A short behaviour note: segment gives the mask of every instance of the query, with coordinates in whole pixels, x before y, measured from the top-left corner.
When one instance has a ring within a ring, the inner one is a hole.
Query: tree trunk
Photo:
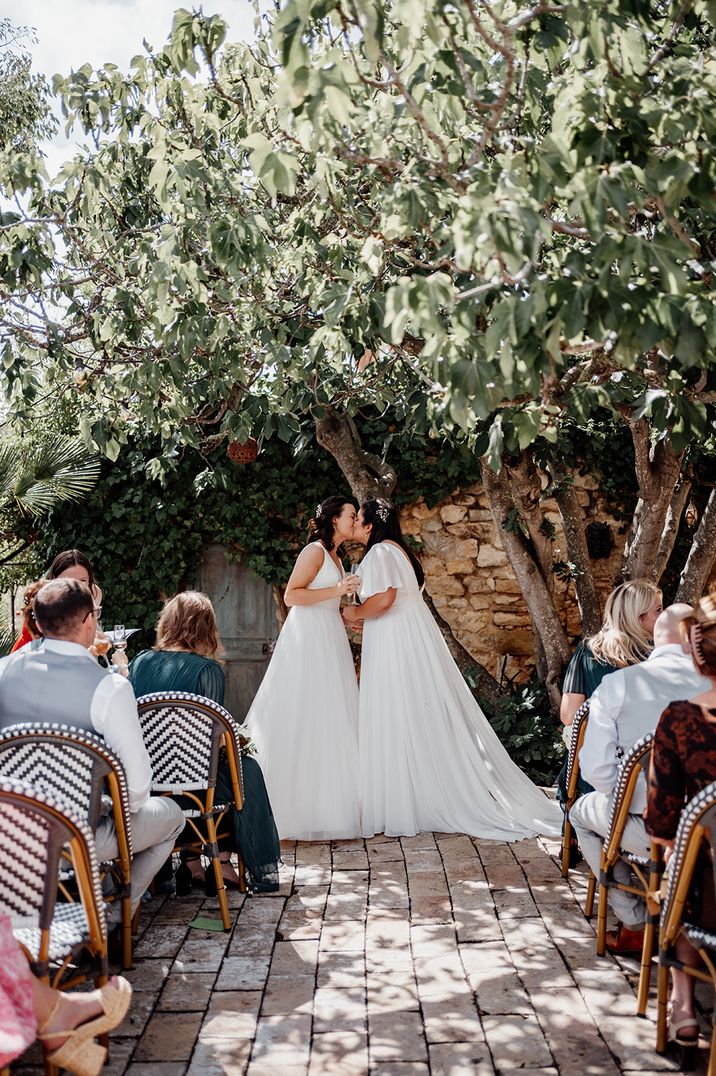
[[[555,582],[553,570],[553,544],[540,503],[542,488],[539,474],[531,451],[522,451],[516,466],[504,464],[509,480],[509,484],[513,502],[526,526],[531,542],[533,555],[549,592],[554,593]]]
[[[504,470],[497,474],[483,461],[482,472],[484,485],[491,513],[503,545],[519,583],[533,621],[537,625],[544,650],[547,664],[546,684],[553,709],[558,710],[561,697],[560,684],[563,670],[570,656],[569,645],[551,594],[521,532],[505,528],[504,523],[515,507],[510,489],[508,476]]]
[[[327,407],[324,417],[315,421],[317,442],[335,458],[353,493],[360,503],[370,497],[390,498],[397,481],[395,469],[363,448],[358,431],[352,418]]]
[[[625,545],[622,575],[625,580],[644,578],[655,580],[659,552],[668,514],[680,472],[683,453],[675,453],[668,435],[660,438],[655,445],[651,445],[650,428],[645,418],[629,422],[635,451],[635,465],[639,488],[639,497],[630,531]]]
[[[555,486],[554,494],[561,516],[565,537],[568,559],[575,567],[574,584],[581,621],[583,635],[590,636],[599,631],[602,623],[601,603],[594,579],[592,564],[587,545],[585,527],[585,517],[570,475],[566,474],[562,460],[550,462],[550,470]]]
[[[693,539],[687,560],[681,575],[675,601],[693,604],[701,597],[716,559],[716,490],[712,490]]]
[[[361,501],[372,496],[389,498],[397,481],[397,475],[394,469],[374,455],[363,448],[358,430],[350,417],[328,408],[323,418],[316,421],[316,432],[318,443],[334,457],[357,499]],[[455,637],[448,623],[440,616],[427,592],[426,601],[453,658],[462,672],[469,668],[473,679],[478,681],[478,686],[472,690],[477,700],[484,698],[493,701],[501,694],[500,686],[487,670],[474,659]]]
[[[692,484],[690,480],[684,477],[677,486],[672,497],[667,513],[656,561],[654,579],[658,583],[665,570],[674,547],[681,519],[691,490]]]

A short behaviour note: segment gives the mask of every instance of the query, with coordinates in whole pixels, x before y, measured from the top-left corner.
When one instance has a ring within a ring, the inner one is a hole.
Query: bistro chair
[[[603,842],[600,867],[597,931],[597,955],[604,956],[606,949],[606,933],[609,889],[614,888],[642,897],[647,905],[647,910],[640,970],[637,1010],[638,1015],[644,1015],[647,1007],[653,953],[658,920],[658,896],[663,870],[663,862],[660,847],[652,842],[650,855],[646,857],[639,856],[622,849],[621,844],[640,777],[648,778],[654,735],[649,733],[636,742],[623,758],[615,788],[608,831]],[[629,882],[619,882],[614,875],[615,866],[621,860],[627,864],[632,874]]]
[[[123,766],[101,737],[91,732],[60,724],[33,723],[8,726],[0,735],[0,775],[23,782],[68,804],[81,817],[86,819],[94,835],[107,805],[104,789],[108,792],[118,847],[118,857],[106,866],[114,884],[114,892],[108,901],[121,900],[122,962],[124,968],[132,967],[131,860],[131,826],[127,784]]]
[[[562,805],[565,816],[562,842],[561,871],[563,877],[567,879],[570,869],[570,847],[573,830],[568,813],[578,797],[579,763],[579,753],[583,744],[589,718],[589,704],[588,699],[579,707],[574,716],[567,762],[566,785],[566,802]],[[592,917],[596,886],[596,878],[590,868],[584,913],[587,918]]]
[[[23,949],[35,975],[57,988],[66,988],[87,977],[78,974],[73,962],[83,950],[91,960],[90,973],[98,987],[107,982],[107,927],[93,837],[85,819],[60,800],[23,784],[0,777],[0,911],[11,918],[15,937]],[[58,881],[62,862],[71,861],[79,894],[79,902],[57,903]]]
[[[190,828],[194,833],[202,853],[209,858],[214,874],[224,930],[230,930],[231,923],[221,865],[217,823],[231,806],[241,811],[243,804],[243,781],[241,763],[239,726],[222,706],[202,696],[184,692],[157,692],[138,698],[139,720],[152,767],[152,793],[184,797],[182,805]],[[233,797],[231,802],[215,804],[215,790],[221,746],[225,748],[231,778]],[[239,871],[242,891],[246,890],[244,865],[239,859]]]
[[[659,963],[657,983],[657,1028],[656,1051],[663,1054],[667,1046],[668,968],[674,967],[701,981],[710,982],[716,990],[716,932],[693,921],[695,917],[689,906],[697,884],[708,876],[715,877],[716,815],[716,782],[712,782],[688,803],[681,814],[672,856],[667,871],[666,897],[662,903],[659,936]],[[705,968],[692,968],[685,965],[676,957],[675,944],[682,933],[698,952]],[[712,1035],[707,1076],[716,1076],[716,1002],[712,1014]]]

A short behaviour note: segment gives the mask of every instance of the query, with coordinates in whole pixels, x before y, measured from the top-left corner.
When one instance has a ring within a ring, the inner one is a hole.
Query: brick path
[[[580,912],[585,876],[575,872],[570,886],[562,880],[555,859],[556,843],[534,840],[508,845],[453,835],[423,834],[414,838],[285,845],[281,893],[251,898],[229,895],[236,923],[230,935],[187,928],[195,914],[217,915],[216,901],[192,898],[156,900],[144,907],[132,981],[136,992],[129,1018],[113,1037],[109,1076],[240,1076],[361,1076],[459,1076],[514,1072],[595,1076],[675,1071],[677,1064],[654,1053],[654,1002],[645,1021],[634,1017],[637,963],[595,957],[594,930]],[[19,1071],[40,1073],[31,1055]]]

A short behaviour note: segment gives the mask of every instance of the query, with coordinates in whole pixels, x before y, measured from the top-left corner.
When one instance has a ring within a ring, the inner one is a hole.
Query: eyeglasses
[[[83,624],[91,614],[92,615],[99,619],[101,615],[102,611],[102,605],[98,606],[95,606],[92,611],[88,611],[82,619]]]

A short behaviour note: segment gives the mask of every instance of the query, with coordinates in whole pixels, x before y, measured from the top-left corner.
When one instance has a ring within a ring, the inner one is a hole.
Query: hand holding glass
[[[108,653],[110,646],[110,641],[108,637],[104,632],[100,621],[97,620],[95,632],[94,647],[98,657],[104,657],[106,662],[106,656]]]
[[[113,631],[114,649],[121,652],[126,651],[127,645],[127,635],[125,625],[121,624],[115,624]]]
[[[358,583],[356,588],[353,592],[351,598],[351,602],[354,604],[358,604],[358,593],[360,589],[360,577],[357,576],[357,570],[359,566],[358,562],[351,564],[350,571],[352,575],[356,576]]]

